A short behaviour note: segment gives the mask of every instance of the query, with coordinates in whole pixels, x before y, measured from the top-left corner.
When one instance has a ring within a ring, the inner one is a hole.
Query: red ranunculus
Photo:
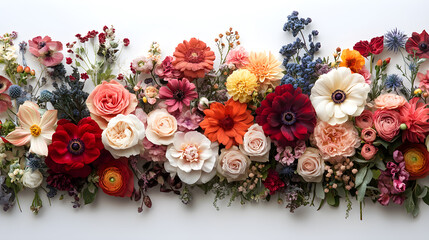
[[[256,111],[256,122],[263,127],[264,132],[280,145],[295,145],[298,140],[306,140],[314,130],[316,123],[316,113],[307,95],[303,94],[300,88],[294,89],[291,84],[285,84],[275,88],[275,91],[267,95],[266,99],[262,101],[261,106]]]
[[[58,121],[58,127],[52,137],[52,142],[48,147],[48,156],[45,160],[48,167],[55,172],[60,173],[66,173],[74,177],[86,177],[90,174],[92,169],[89,165],[97,159],[100,155],[101,150],[104,148],[101,139],[101,135],[102,131],[96,122],[90,118],[84,118],[76,125],[65,119]]]
[[[367,57],[370,53],[376,55],[380,54],[383,51],[384,47],[384,36],[382,36],[378,37],[372,38],[370,42],[366,41],[360,41],[354,45],[353,49],[359,52],[362,56]]]
[[[103,191],[105,193],[112,196],[125,197],[129,197],[132,195],[134,188],[134,181],[133,174],[131,170],[128,165],[128,159],[126,158],[115,159],[111,156],[109,160],[108,156],[98,168],[99,186]]]
[[[418,32],[413,32],[412,35],[407,41],[405,45],[406,50],[409,54],[414,55],[414,52],[417,57],[424,58],[429,58],[429,37],[428,33],[424,30],[421,34],[416,33]]]

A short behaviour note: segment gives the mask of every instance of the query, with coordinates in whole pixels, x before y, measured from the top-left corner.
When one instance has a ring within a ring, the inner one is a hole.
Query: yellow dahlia
[[[255,75],[260,83],[261,90],[266,90],[270,86],[275,87],[280,85],[280,81],[283,76],[282,69],[280,68],[281,64],[273,54],[269,51],[268,55],[264,52],[254,53],[256,52],[251,52],[249,58],[249,62],[245,68]]]
[[[246,103],[252,100],[252,93],[257,90],[258,86],[258,81],[257,77],[248,70],[244,69],[240,69],[235,71],[227,78],[226,85],[228,93],[235,101],[239,101],[241,103]]]

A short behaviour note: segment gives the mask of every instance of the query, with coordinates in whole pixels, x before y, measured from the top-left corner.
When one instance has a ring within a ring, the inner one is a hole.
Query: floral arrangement
[[[16,44],[17,32],[4,34],[0,39],[0,63],[5,68],[0,80],[0,110],[5,117],[1,123],[0,160],[0,205],[6,211],[19,202],[19,193],[25,189],[33,189],[35,195],[30,209],[37,214],[46,199],[71,199],[74,208],[93,202],[99,193],[141,202],[138,212],[151,207],[150,189],[157,188],[162,192],[175,193],[185,205],[192,200],[192,192],[200,190],[215,195],[214,206],[222,199],[238,200],[242,203],[265,201],[275,198],[293,213],[299,206],[329,205],[338,206],[343,199],[347,205],[347,217],[354,198],[360,205],[361,219],[363,204],[367,199],[386,207],[389,203],[404,205],[408,213],[418,216],[420,201],[429,204],[428,187],[418,182],[429,174],[429,69],[425,73],[424,62],[429,56],[429,34],[412,32],[411,37],[396,29],[368,40],[358,41],[352,48],[336,48],[332,57],[317,57],[321,44],[315,41],[320,32],[307,29],[312,20],[298,17],[298,12],[292,12],[283,29],[297,39],[281,48],[282,62],[271,52],[249,52],[241,45],[239,33],[231,28],[215,38],[212,48],[200,39],[192,38],[179,43],[172,54],[163,57],[159,44],[153,42],[146,53],[132,60],[128,71],[119,71],[117,62],[122,50],[130,44],[130,40],[117,38],[115,28],[106,26],[99,32],[95,30],[75,35],[76,39],[64,45],[48,36],[38,37]],[[25,62],[28,57],[38,59],[39,67],[30,66]],[[393,58],[399,59],[400,64],[391,67]],[[85,85],[93,85],[91,92],[84,90]]]

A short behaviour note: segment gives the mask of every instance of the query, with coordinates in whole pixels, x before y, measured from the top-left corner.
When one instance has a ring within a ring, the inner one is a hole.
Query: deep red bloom
[[[267,177],[264,181],[263,183],[265,187],[265,188],[269,189],[270,193],[268,194],[273,195],[277,192],[276,191],[285,186],[284,182],[280,179],[278,174],[275,170],[271,169],[270,169]]]
[[[130,44],[130,40],[128,38],[124,38],[123,40],[124,46],[128,46]]]
[[[103,191],[105,193],[112,196],[125,197],[129,197],[132,195],[134,188],[134,181],[133,174],[128,164],[128,159],[126,158],[115,159],[112,157],[109,159],[105,159],[103,163],[99,166],[98,170],[99,182],[99,186]]]
[[[182,111],[184,105],[189,106],[192,100],[198,97],[198,93],[195,90],[195,85],[185,78],[181,80],[173,79],[169,80],[167,86],[160,87],[159,94],[160,99],[166,99],[165,103],[167,104],[169,112]]]
[[[88,78],[89,80],[89,77],[87,73],[82,73],[81,75],[81,79],[87,80]]]
[[[51,170],[48,170],[49,175],[46,180],[46,183],[50,186],[60,191],[69,191],[74,189],[75,187],[72,177],[70,175],[61,173],[57,173]]]
[[[76,80],[75,77],[74,78],[71,74],[69,77],[70,81],[72,81]]]
[[[411,99],[410,101],[400,108],[401,122],[407,124],[407,129],[403,131],[402,136],[403,142],[407,141],[414,143],[424,142],[426,137],[429,133],[429,109],[426,104],[420,101],[418,97]]]
[[[48,147],[48,156],[45,160],[45,162],[50,169],[58,173],[66,173],[74,177],[85,177],[89,175],[92,169],[89,165],[97,159],[100,155],[100,151],[104,148],[101,139],[101,135],[102,131],[95,121],[88,117],[83,119],[76,125],[65,119],[58,121],[58,127],[52,137],[52,142]]]
[[[274,92],[270,93],[262,102],[260,107],[256,111],[256,122],[263,127],[264,132],[280,145],[295,145],[297,140],[306,140],[314,130],[316,123],[316,113],[307,95],[303,94],[300,88],[294,89],[291,84],[287,84],[276,87]]]
[[[124,75],[120,73],[119,75],[118,73],[117,79],[119,80],[123,80],[124,79]]]
[[[105,44],[106,40],[106,34],[104,33],[100,33],[98,36],[99,42],[101,45]]]
[[[72,63],[72,59],[69,57],[67,57],[66,60],[66,64],[71,64]]]
[[[421,34],[416,33],[418,32],[413,32],[411,37],[406,41],[405,47],[406,51],[411,55],[414,55],[414,52],[417,57],[424,58],[429,58],[429,37],[428,33],[424,30]]]
[[[366,41],[360,41],[354,45],[353,49],[360,52],[359,53],[364,57],[367,57],[370,53],[376,55],[380,54],[383,51],[384,47],[384,36],[379,36],[381,37],[376,37],[371,39],[370,42]]]

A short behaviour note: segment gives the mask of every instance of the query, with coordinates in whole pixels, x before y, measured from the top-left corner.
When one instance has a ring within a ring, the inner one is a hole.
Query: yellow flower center
[[[41,128],[37,125],[35,124],[31,126],[30,129],[31,135],[35,137],[39,136],[41,133]]]

